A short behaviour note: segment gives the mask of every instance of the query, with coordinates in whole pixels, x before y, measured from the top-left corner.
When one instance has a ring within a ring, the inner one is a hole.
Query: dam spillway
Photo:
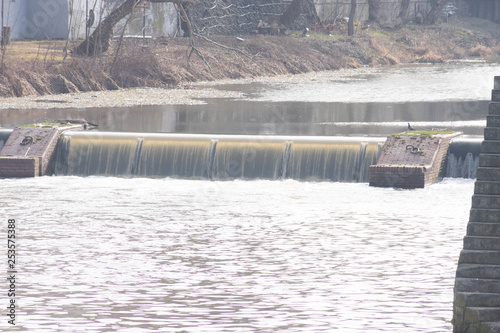
[[[128,133],[82,132],[72,131],[63,134],[59,142],[55,170],[55,175],[147,177],[166,177],[188,179],[230,180],[235,179],[292,179],[309,181],[368,182],[368,167],[376,162],[386,138],[351,137],[261,136],[239,135],[215,135]]]

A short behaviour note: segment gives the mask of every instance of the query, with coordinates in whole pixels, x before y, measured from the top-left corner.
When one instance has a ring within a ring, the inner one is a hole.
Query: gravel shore
[[[205,104],[203,99],[210,98],[234,98],[241,97],[240,93],[236,92],[215,90],[207,87],[197,89],[169,89],[143,88],[123,89],[111,91],[98,91],[79,93],[64,94],[37,96],[30,96],[15,98],[0,98],[0,109],[41,109],[64,108],[86,108],[109,107],[123,107],[141,105],[162,105],[167,104],[174,105],[185,104],[183,105]]]

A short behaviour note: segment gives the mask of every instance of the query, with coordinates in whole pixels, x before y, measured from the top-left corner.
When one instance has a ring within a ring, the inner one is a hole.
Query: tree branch
[[[193,52],[195,52],[204,62],[204,63],[208,68],[211,73],[212,71],[211,66],[210,66],[202,53],[194,46],[193,33],[191,23],[183,6],[183,5],[178,3],[176,6],[177,7],[186,23],[188,29],[189,37],[189,42],[191,49],[187,51],[187,67],[189,70],[190,66],[190,58]],[[181,0],[179,1],[183,1],[185,0]]]

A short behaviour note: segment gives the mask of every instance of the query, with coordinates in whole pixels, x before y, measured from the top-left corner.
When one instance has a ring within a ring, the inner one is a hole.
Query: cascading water
[[[283,158],[286,147],[286,142],[276,140],[269,140],[263,141],[259,140],[253,141],[242,140],[236,137],[233,139],[222,139],[218,140],[217,148],[215,152],[213,173],[212,178],[217,180],[234,179],[277,179],[282,178],[283,162]]]
[[[12,130],[10,129],[6,130],[2,129],[0,131],[0,150],[2,149],[5,143],[9,137],[12,132]]]
[[[367,182],[369,165],[375,164],[385,138],[302,137],[207,135],[167,134],[78,132],[66,132],[61,137],[59,144],[55,171],[57,175],[82,175],[161,177],[225,180],[238,179],[281,179],[290,178],[299,180],[316,181]]]
[[[302,180],[324,180],[344,182],[363,182],[368,181],[369,171],[369,165],[376,164],[383,142],[371,142],[351,140],[347,139],[340,141],[324,142],[320,141],[300,142],[294,142],[291,148],[291,152],[289,172],[287,178]]]
[[[457,138],[452,140],[449,149],[447,159],[446,177],[459,178],[476,178],[476,172],[479,165],[479,155],[481,151],[481,144],[483,140],[482,138]]]

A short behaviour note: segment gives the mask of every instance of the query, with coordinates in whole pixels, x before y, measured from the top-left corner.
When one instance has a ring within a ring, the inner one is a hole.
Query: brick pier
[[[55,158],[55,151],[58,140],[63,131],[70,129],[83,129],[83,125],[53,126],[41,126],[34,125],[26,127],[18,127],[14,129],[0,152],[0,177],[4,178],[9,177],[33,177],[53,174]]]
[[[396,134],[387,138],[379,158],[376,165],[370,166],[369,173],[369,186],[384,187],[411,188],[422,188],[426,185],[437,181],[440,177],[444,168],[448,149],[452,138],[462,134],[461,132],[446,134],[423,135],[416,132],[415,136],[409,132],[400,135]]]
[[[463,242],[463,249],[460,254],[456,275],[454,291],[453,320],[453,333],[485,333],[500,332],[500,76],[496,76],[494,83],[494,88],[487,118],[487,127],[484,131],[484,138],[479,159],[479,164],[466,235]]]

